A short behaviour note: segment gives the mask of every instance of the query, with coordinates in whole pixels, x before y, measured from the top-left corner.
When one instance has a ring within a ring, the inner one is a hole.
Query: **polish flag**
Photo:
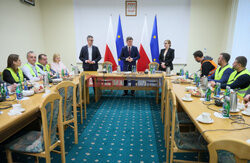
[[[145,16],[144,24],[143,28],[142,33],[141,41],[139,50],[140,58],[137,63],[137,71],[145,71],[145,69],[148,69],[148,65],[152,60],[152,58],[150,54],[150,50],[149,47],[150,43],[148,37],[147,21],[147,17]]]
[[[116,47],[115,42],[113,28],[111,15],[110,18],[109,25],[108,29],[106,45],[104,60],[104,62],[107,61],[111,62],[113,64],[112,69],[113,71],[117,69],[118,62],[118,58],[115,52],[116,52]]]

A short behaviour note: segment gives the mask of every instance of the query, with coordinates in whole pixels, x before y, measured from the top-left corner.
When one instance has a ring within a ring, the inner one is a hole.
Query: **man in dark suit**
[[[88,44],[82,47],[79,58],[83,63],[83,70],[86,71],[97,71],[98,67],[98,61],[102,60],[101,59],[101,55],[99,51],[98,47],[94,46],[93,43],[93,36],[89,35],[87,37],[87,42]]]
[[[124,71],[131,71],[133,65],[136,66],[136,62],[140,57],[137,47],[133,46],[133,38],[131,37],[127,37],[126,40],[127,46],[124,46],[122,49],[120,56],[120,58],[123,62],[123,67]],[[128,90],[124,90],[124,92],[123,96],[129,95],[128,94]],[[127,86],[128,82],[127,80],[124,80],[124,86]],[[135,86],[135,81],[131,81],[131,86]],[[134,90],[131,90],[131,95],[134,96]]]

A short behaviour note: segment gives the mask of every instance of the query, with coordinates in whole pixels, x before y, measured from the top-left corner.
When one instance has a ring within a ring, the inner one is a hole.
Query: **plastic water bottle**
[[[6,82],[5,84],[4,82],[4,87],[6,98],[9,98],[9,92],[7,86]]]
[[[200,84],[200,77],[197,77],[196,84],[197,89],[198,88]]]
[[[28,87],[27,80],[28,79],[24,78],[24,90],[28,90]]]
[[[59,80],[60,76],[58,72],[57,71],[56,75]]]
[[[228,86],[226,86],[225,94],[223,95],[227,96],[230,96],[230,87]]]
[[[223,117],[229,117],[230,115],[230,97],[226,96],[224,100],[223,109]]]
[[[187,70],[185,74],[187,76],[184,78],[188,79],[189,77],[189,72]]]
[[[205,98],[206,101],[210,101],[211,99],[211,88],[209,86],[206,91]]]
[[[220,97],[221,87],[221,83],[217,82],[216,85],[216,92],[215,96],[218,97]]]
[[[61,75],[63,78],[65,74],[64,73],[64,69],[62,69],[61,71]]]
[[[20,85],[19,83],[16,89],[16,94],[17,100],[21,100],[23,97],[22,91],[20,89]]]
[[[6,94],[3,83],[1,85],[1,95],[2,97],[6,97]]]

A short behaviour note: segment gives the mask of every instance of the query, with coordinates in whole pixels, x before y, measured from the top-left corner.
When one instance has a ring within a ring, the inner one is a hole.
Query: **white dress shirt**
[[[89,47],[88,45],[88,49],[89,59],[88,60],[92,61],[92,46]]]
[[[31,67],[34,72],[37,76],[38,77],[33,77],[33,75],[31,73],[29,68],[25,65],[21,68],[23,72],[29,79],[30,80],[35,81],[39,81],[40,80],[39,76],[40,76],[37,71],[36,68],[37,66],[39,68],[41,76],[42,75],[46,74],[45,73],[39,66],[35,65],[33,65],[28,62],[28,63]]]

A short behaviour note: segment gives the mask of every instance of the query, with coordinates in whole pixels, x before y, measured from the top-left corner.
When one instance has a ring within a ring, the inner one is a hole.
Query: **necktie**
[[[131,47],[129,47],[129,55],[131,55]]]

